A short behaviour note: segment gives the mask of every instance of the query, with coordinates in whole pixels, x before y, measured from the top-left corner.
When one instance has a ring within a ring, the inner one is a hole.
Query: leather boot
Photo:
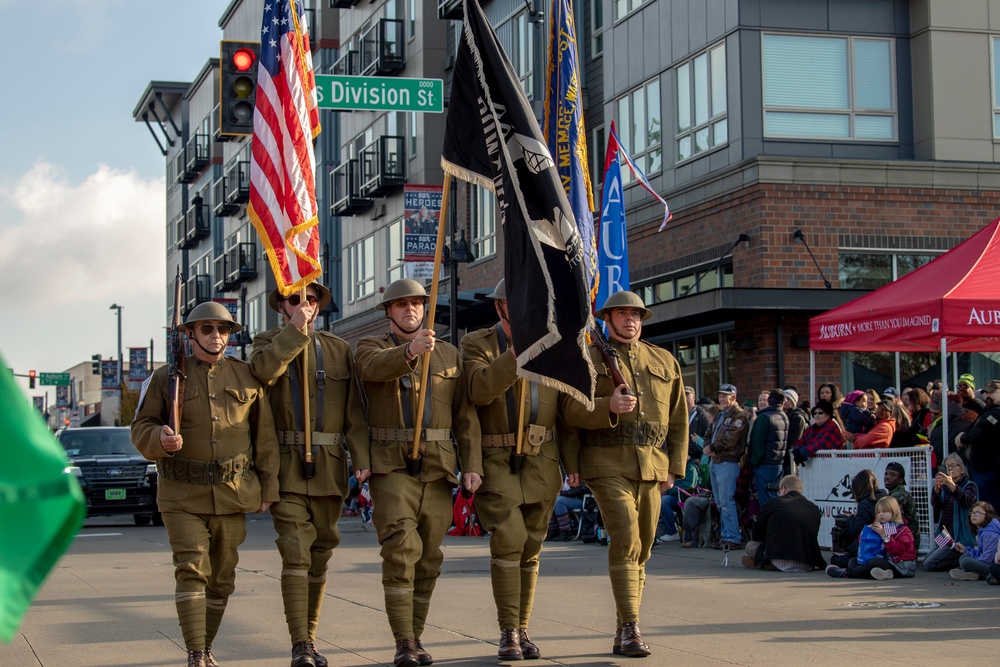
[[[621,653],[629,657],[644,657],[649,656],[651,652],[648,645],[642,641],[641,633],[637,622],[623,623],[620,636]]]
[[[187,667],[206,667],[205,656],[205,652],[202,648],[201,650],[188,650],[188,656]]]
[[[616,630],[613,642],[613,654],[618,655],[622,655],[621,644],[621,630],[623,629],[619,626]]]
[[[219,663],[215,659],[210,646],[205,648],[205,663],[207,667],[221,667]]]
[[[300,641],[292,645],[292,659],[289,667],[316,667],[316,663],[313,657],[309,641]]]
[[[540,652],[537,646],[532,641],[526,628],[522,628],[518,630],[519,638],[519,643],[524,660],[538,659],[540,656]]]
[[[415,642],[417,656],[420,665],[425,667],[429,665],[433,664],[433,658],[423,647],[421,640],[416,639]]]
[[[518,660],[522,660],[524,656],[520,644],[520,636],[518,630],[514,629],[506,629],[501,631],[501,635],[498,652],[498,658],[501,660],[513,661]]]
[[[396,641],[396,652],[393,661],[394,667],[418,667],[420,663],[417,654],[416,642],[412,639],[400,639]]]
[[[319,653],[316,646],[314,641],[309,641],[308,644],[314,660],[317,667],[328,667],[328,661],[326,657]]]

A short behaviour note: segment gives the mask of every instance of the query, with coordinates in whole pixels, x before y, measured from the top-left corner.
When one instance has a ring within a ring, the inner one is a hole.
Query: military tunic
[[[532,608],[540,554],[554,504],[562,484],[557,442],[562,442],[570,429],[562,423],[555,439],[559,405],[559,391],[533,382],[525,390],[525,380],[517,377],[516,357],[500,347],[503,332],[499,325],[467,334],[461,343],[471,402],[476,405],[483,437],[483,482],[476,495],[477,513],[486,530],[490,531],[491,579],[501,629],[527,628]],[[516,403],[524,392],[523,424],[532,424],[524,428],[522,452],[537,449],[536,454],[527,456],[520,474],[512,474],[509,464],[510,455],[516,449],[516,433],[511,431],[518,418]],[[535,442],[529,443],[528,430]],[[508,406],[514,409],[514,414],[508,414]]]
[[[619,365],[625,380],[636,395],[636,407],[630,412],[618,415],[610,412],[610,398],[615,390],[615,384],[596,344],[589,349],[598,374],[593,412],[588,410],[576,400],[563,398],[566,419],[571,425],[581,428],[580,473],[594,495],[611,539],[608,552],[609,568],[619,623],[638,622],[646,562],[649,558],[659,517],[660,501],[658,482],[665,481],[669,472],[680,478],[684,476],[688,442],[688,414],[679,363],[668,351],[641,341],[630,344],[611,341],[619,356]]]
[[[387,613],[395,639],[420,639],[431,597],[443,559],[440,545],[451,522],[452,485],[459,483],[455,472],[460,461],[462,471],[482,474],[482,460],[479,447],[480,428],[474,407],[469,402],[462,362],[455,347],[439,340],[432,352],[407,361],[404,344],[397,344],[390,333],[362,338],[356,346],[356,370],[365,397],[370,431],[370,488],[374,505],[373,520],[378,536],[383,561],[382,574]],[[406,458],[412,447],[412,423],[406,422],[416,418],[421,366],[429,358],[429,394],[425,399],[422,471],[412,478],[406,471]],[[408,405],[402,405],[404,389]]]
[[[237,549],[246,537],[245,513],[257,510],[262,502],[278,501],[278,453],[271,411],[261,386],[243,361],[227,358],[208,364],[191,355],[187,360],[187,375],[180,431],[183,441],[182,449],[173,455],[164,451],[159,439],[162,426],[168,422],[169,400],[169,380],[166,366],[156,370],[150,378],[132,427],[132,444],[148,459],[156,462],[158,473],[158,501],[173,553],[176,587],[175,600],[187,650],[196,650],[211,646],[234,586]]]
[[[292,643],[314,641],[327,578],[328,563],[340,539],[338,521],[350,490],[346,445],[354,462],[360,459],[366,468],[369,445],[366,416],[354,372],[353,353],[348,342],[326,332],[304,333],[296,327],[288,325],[255,336],[249,362],[253,374],[266,386],[278,436],[280,456],[279,483],[281,500],[269,510],[278,536],[276,543],[282,558],[282,594]],[[300,443],[304,443],[302,399],[302,372],[301,359],[303,350],[307,352],[309,386],[311,439],[316,475],[307,479],[303,474]]]

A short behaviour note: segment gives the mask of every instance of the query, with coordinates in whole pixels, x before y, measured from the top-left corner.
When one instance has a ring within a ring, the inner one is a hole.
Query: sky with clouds
[[[0,13],[8,25],[22,27],[7,33],[6,62],[0,73],[0,154],[0,320],[0,357],[15,373],[62,372],[100,352],[106,358],[117,357],[117,318],[111,304],[122,305],[122,348],[147,346],[153,338],[157,359],[163,359],[166,291],[165,266],[165,162],[145,124],[133,122],[132,111],[151,80],[192,81],[210,57],[217,57],[221,32],[217,23],[230,0],[173,0],[166,2],[123,0],[0,0]],[[16,378],[18,385],[27,390],[27,379]],[[54,403],[54,392],[49,388],[49,404]],[[42,395],[41,387],[29,393]]]

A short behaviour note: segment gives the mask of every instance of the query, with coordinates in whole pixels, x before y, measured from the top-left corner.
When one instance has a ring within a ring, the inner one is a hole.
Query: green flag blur
[[[7,643],[11,641],[41,583],[76,535],[85,517],[86,511],[83,495],[75,478],[65,472],[68,462],[62,448],[18,388],[9,372],[0,370],[0,451],[0,641]],[[8,367],[0,356],[0,369]]]

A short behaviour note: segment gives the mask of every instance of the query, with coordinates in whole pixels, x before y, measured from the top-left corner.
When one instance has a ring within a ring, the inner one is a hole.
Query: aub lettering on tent
[[[972,308],[970,314],[967,324],[970,325],[975,324],[983,326],[997,325],[1000,324],[1000,311],[996,310],[989,310]]]

